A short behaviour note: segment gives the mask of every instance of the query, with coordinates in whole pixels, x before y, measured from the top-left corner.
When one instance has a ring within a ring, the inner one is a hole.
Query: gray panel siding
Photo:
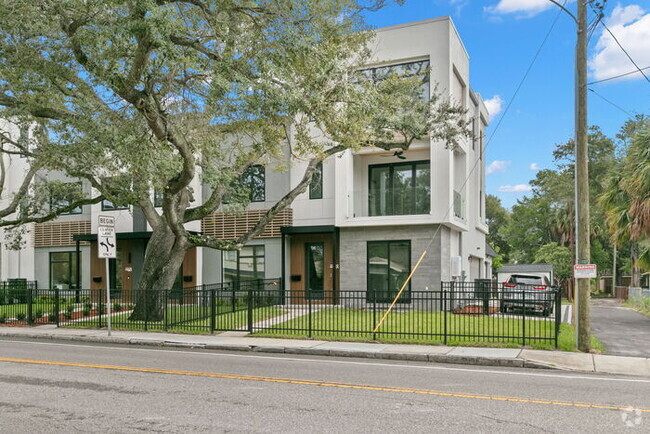
[[[392,227],[352,228],[346,229],[342,228],[340,234],[340,285],[342,291],[358,290],[365,291],[367,287],[367,241],[396,240],[409,240],[411,244],[411,267],[414,267],[417,261],[433,235],[436,234],[434,241],[429,248],[427,254],[412,279],[411,290],[439,290],[441,278],[441,257],[444,253],[441,249],[441,235],[446,231],[442,230],[436,233],[437,226],[424,226]]]

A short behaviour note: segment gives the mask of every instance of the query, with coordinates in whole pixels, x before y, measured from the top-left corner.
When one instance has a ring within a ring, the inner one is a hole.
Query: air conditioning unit
[[[460,277],[461,275],[461,262],[462,260],[461,256],[451,256],[450,260],[451,276],[454,277]]]

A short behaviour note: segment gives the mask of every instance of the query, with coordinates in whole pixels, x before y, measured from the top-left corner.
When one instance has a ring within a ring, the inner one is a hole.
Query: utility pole
[[[577,0],[577,34],[576,57],[576,92],[575,111],[576,115],[575,136],[575,173],[577,236],[577,263],[590,263],[590,228],[588,156],[587,114],[587,0]],[[578,350],[585,352],[590,351],[590,279],[577,279],[577,292],[576,303],[577,317],[576,332]]]
[[[555,0],[548,0],[559,7],[573,19],[577,27],[577,36],[575,66],[575,156],[574,170],[575,194],[575,257],[576,263],[590,264],[590,210],[588,164],[587,105],[587,0],[577,0],[577,17],[565,7],[567,0],[562,4]],[[590,351],[590,278],[574,279],[574,293],[576,332],[576,343],[579,350],[585,352]]]

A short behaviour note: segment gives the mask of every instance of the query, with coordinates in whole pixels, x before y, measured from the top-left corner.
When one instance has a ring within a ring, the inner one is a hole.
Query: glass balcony
[[[414,187],[386,188],[381,189],[363,190],[354,191],[349,197],[349,217],[399,216],[397,215],[423,215],[430,214],[431,210],[430,187]]]

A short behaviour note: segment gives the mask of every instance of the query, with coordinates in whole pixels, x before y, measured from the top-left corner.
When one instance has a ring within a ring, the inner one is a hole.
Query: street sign
[[[108,226],[98,226],[98,258],[116,258],[116,238],[115,231],[114,227]]]
[[[597,268],[596,264],[575,264],[573,268],[574,272],[574,278],[578,279],[595,278],[597,277]]]
[[[104,216],[100,215],[98,219],[98,226],[103,226],[114,227],[114,217],[112,216]]]

